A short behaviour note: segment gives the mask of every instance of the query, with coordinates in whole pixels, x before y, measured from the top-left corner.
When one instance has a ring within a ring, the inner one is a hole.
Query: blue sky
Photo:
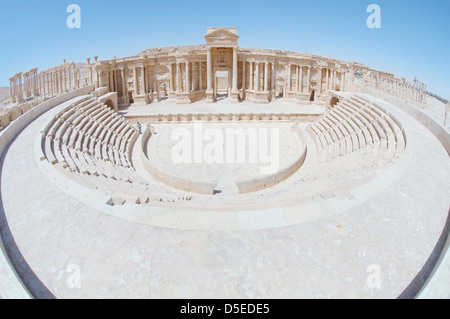
[[[8,78],[18,72],[37,67],[41,70],[60,64],[65,59],[76,62],[85,62],[87,57],[99,56],[100,60],[129,56],[151,47],[203,44],[207,26],[230,26],[238,28],[240,47],[276,49],[296,51],[359,62],[375,69],[387,71],[410,80],[417,76],[419,80],[428,84],[428,90],[450,100],[450,0],[411,1],[403,0],[316,0],[312,1],[292,0],[262,0],[218,1],[214,0],[170,1],[136,0],[121,1],[111,0],[0,0],[0,86],[9,86]],[[66,25],[68,5],[73,3],[81,6],[81,29],[69,29]],[[367,6],[373,3],[381,7],[381,29],[369,29],[365,23],[369,15],[366,11]]]

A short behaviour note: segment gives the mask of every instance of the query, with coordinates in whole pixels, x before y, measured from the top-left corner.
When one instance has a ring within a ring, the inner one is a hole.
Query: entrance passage
[[[315,101],[315,93],[314,89],[311,93],[310,100],[311,102]]]
[[[229,71],[216,71],[216,99],[219,100],[225,99],[229,97],[230,95],[230,84]]]

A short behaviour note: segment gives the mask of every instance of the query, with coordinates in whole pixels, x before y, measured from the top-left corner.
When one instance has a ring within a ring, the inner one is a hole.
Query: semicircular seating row
[[[386,169],[392,166],[405,150],[407,141],[404,129],[396,118],[381,108],[355,96],[351,96],[343,99],[326,113],[314,122],[307,126],[307,131],[312,138],[317,150],[317,160],[309,161],[299,172],[297,180],[293,182],[293,187],[298,186],[304,198],[311,198],[318,194],[322,196],[335,196],[336,192],[342,193],[364,184],[374,179]]]
[[[104,193],[115,198],[113,204],[121,204],[131,199],[136,203],[145,203],[150,201],[149,195],[154,191],[149,183],[137,174],[132,164],[131,156],[134,143],[140,133],[124,119],[103,103],[98,102],[96,98],[87,96],[67,107],[52,118],[43,133],[42,149],[49,162],[66,170],[73,179],[87,187],[99,189]],[[161,201],[160,197],[156,196],[155,200]]]
[[[327,113],[309,126],[309,129],[313,136],[318,150],[321,163],[361,150],[368,155],[368,161],[373,166],[380,166],[393,158],[398,158],[404,151],[406,147],[406,137],[405,132],[399,121],[389,114],[380,108],[356,96],[351,96],[340,101]]]
[[[92,184],[108,195],[120,194],[120,198],[114,204],[123,203],[122,198],[138,203],[147,203],[151,201],[174,202],[189,193],[173,189],[161,189],[155,185],[150,184],[137,174],[131,163],[131,150],[139,133],[122,118],[102,103],[98,103],[95,98],[87,97],[62,111],[49,122],[46,129],[42,147],[46,157],[52,164],[58,164],[67,171],[75,175],[75,180]],[[375,170],[400,156],[406,147],[406,137],[403,129],[395,118],[380,108],[355,96],[342,100],[326,114],[308,126],[309,134],[313,136],[320,160],[303,170],[296,180],[292,181],[294,185],[301,184],[306,197],[339,187],[343,188],[362,183],[375,175]]]

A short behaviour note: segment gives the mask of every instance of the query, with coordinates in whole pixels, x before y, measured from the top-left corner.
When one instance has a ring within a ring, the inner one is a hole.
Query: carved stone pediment
[[[208,31],[205,37],[207,44],[212,45],[219,44],[224,45],[237,45],[237,42],[239,38],[239,36],[237,33],[237,29],[235,28],[208,28]]]

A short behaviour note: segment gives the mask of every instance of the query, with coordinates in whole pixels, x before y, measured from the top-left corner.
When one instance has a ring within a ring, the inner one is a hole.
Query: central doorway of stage
[[[215,97],[216,101],[219,101],[227,98],[230,97],[231,80],[230,73],[228,70],[217,70],[215,73]]]

